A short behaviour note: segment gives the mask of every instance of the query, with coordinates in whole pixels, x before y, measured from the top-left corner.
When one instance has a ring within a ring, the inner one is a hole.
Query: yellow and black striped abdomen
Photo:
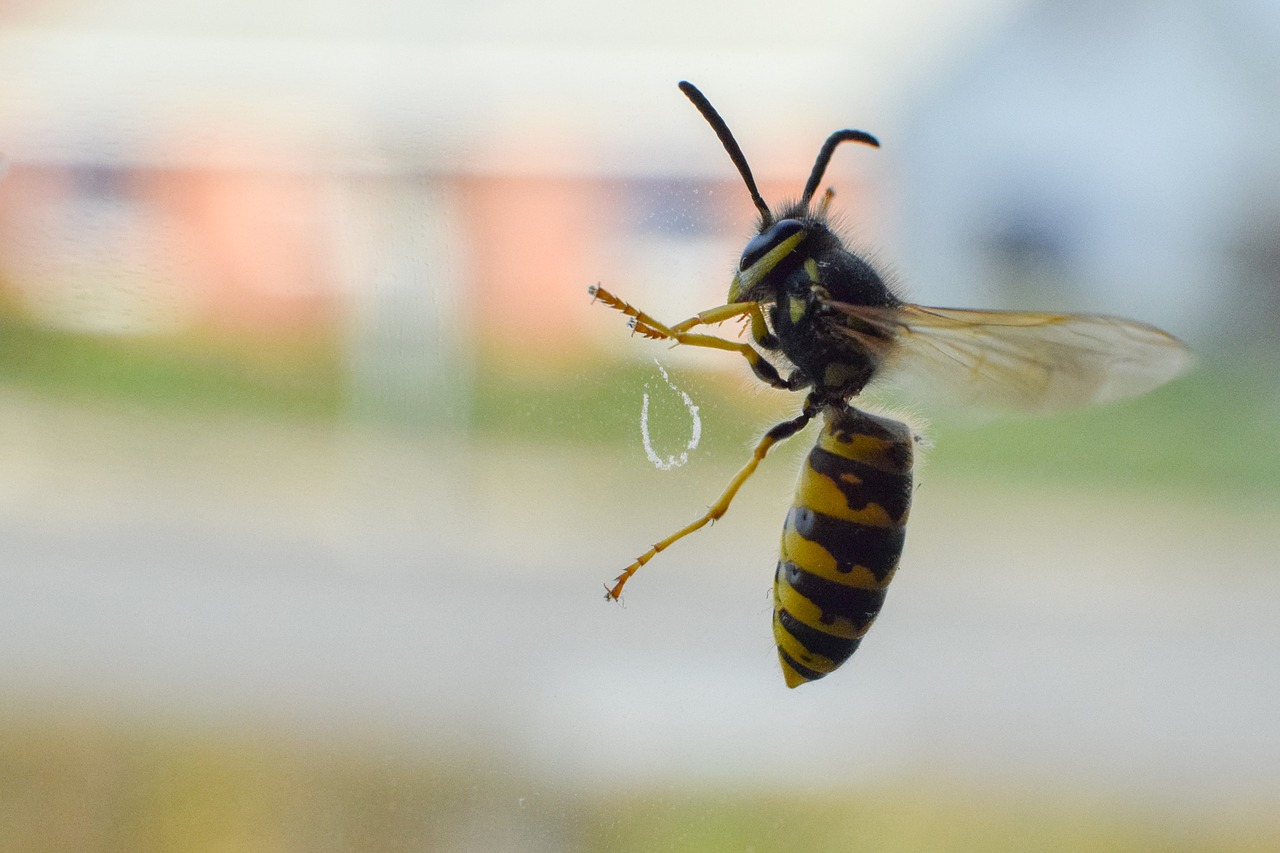
[[[774,589],[774,632],[784,675],[789,688],[827,675],[851,656],[879,612],[902,550],[912,489],[912,433],[905,424],[849,408],[841,412],[826,412],[824,427],[802,470],[794,501],[785,523]]]

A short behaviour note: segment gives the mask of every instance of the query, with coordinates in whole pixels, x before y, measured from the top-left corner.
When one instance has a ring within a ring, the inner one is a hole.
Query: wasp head
[[[744,155],[724,120],[701,92],[686,80],[678,85],[712,127],[741,176],[761,217],[760,230],[745,247],[729,291],[728,302],[767,301],[777,293],[776,286],[804,259],[821,255],[835,238],[825,223],[825,201],[816,214],[810,213],[810,203],[821,181],[835,149],[842,142],[853,141],[877,147],[879,143],[872,135],[856,130],[839,130],[828,137],[819,153],[799,201],[786,209],[782,219],[776,219],[760,194]]]
[[[803,219],[785,218],[775,222],[764,224],[759,233],[750,240],[744,249],[729,289],[728,302],[769,301],[776,290],[773,283],[780,281],[801,262],[806,253],[801,247],[810,235],[810,227]]]

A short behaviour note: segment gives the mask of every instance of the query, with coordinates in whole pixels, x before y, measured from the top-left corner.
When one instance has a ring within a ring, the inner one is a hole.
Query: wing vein
[[[1046,411],[1137,396],[1181,374],[1191,363],[1190,353],[1180,340],[1154,327],[1111,315],[1038,313],[937,308],[906,304],[891,308],[867,306],[831,301],[825,305],[836,318],[834,328],[859,341],[866,336],[855,327],[868,326],[892,338],[882,371],[892,384],[914,386],[928,396],[972,404],[1037,411]]]

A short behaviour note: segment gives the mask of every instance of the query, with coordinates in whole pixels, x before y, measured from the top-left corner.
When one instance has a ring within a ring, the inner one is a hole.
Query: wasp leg
[[[678,333],[686,331],[696,325],[714,323],[745,315],[749,318],[753,339],[764,348],[772,350],[778,349],[780,345],[777,338],[769,329],[765,321],[763,312],[758,302],[744,302],[740,303],[731,303],[701,312],[693,317],[670,328],[669,332]]]
[[[596,284],[588,289],[589,294],[596,299],[634,319],[639,323],[662,331],[664,337],[687,331],[694,326],[722,322],[742,315],[752,315],[753,329],[764,327],[763,315],[758,302],[747,302],[731,303],[703,311],[693,317],[669,327]]]
[[[799,390],[812,385],[812,379],[805,374],[801,370],[797,369],[790,373],[785,381],[787,390]]]
[[[778,424],[769,430],[756,446],[750,459],[732,479],[722,494],[703,516],[656,544],[623,570],[608,590],[607,597],[617,601],[620,597],[622,589],[632,575],[659,553],[679,540],[723,516],[742,485],[754,472],[772,446],[796,434],[817,414],[819,408],[810,401],[806,401],[804,411],[794,419]]]
[[[704,334],[691,334],[687,330],[701,324],[715,323],[745,315],[751,319],[753,337],[764,345],[777,341],[767,328],[758,302],[731,303],[701,312],[693,317],[670,327],[625,302],[596,284],[588,290],[593,297],[632,318],[632,327],[634,331],[650,339],[671,340],[678,344],[711,348],[737,352],[746,358],[757,377],[774,387],[790,390],[794,390],[790,383],[782,379],[776,368],[748,344]]]

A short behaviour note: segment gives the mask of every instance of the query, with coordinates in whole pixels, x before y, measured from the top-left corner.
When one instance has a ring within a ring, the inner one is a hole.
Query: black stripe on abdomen
[[[886,589],[865,588],[849,586],[826,579],[791,562],[779,562],[774,583],[785,583],[797,593],[814,604],[823,613],[820,621],[829,624],[840,618],[849,620],[859,632],[863,631],[879,613],[885,599]]]
[[[806,681],[813,681],[824,677],[827,673],[814,670],[801,663],[779,646],[777,650],[781,659],[797,673],[800,677]]]
[[[814,447],[808,456],[807,465],[813,471],[829,479],[844,495],[850,510],[861,510],[871,503],[879,504],[896,523],[903,518],[909,506],[911,498],[911,477],[900,472],[884,471],[862,462],[839,455],[825,449],[819,445]]]
[[[829,659],[837,665],[848,659],[861,643],[861,638],[843,638],[825,632],[801,622],[785,609],[778,609],[777,616],[779,623],[789,633],[809,652]]]
[[[789,513],[786,524],[802,537],[823,547],[835,559],[837,572],[850,573],[857,564],[867,568],[879,582],[884,582],[896,567],[905,541],[905,528],[872,526],[844,520],[816,512],[804,506],[794,506]]]

